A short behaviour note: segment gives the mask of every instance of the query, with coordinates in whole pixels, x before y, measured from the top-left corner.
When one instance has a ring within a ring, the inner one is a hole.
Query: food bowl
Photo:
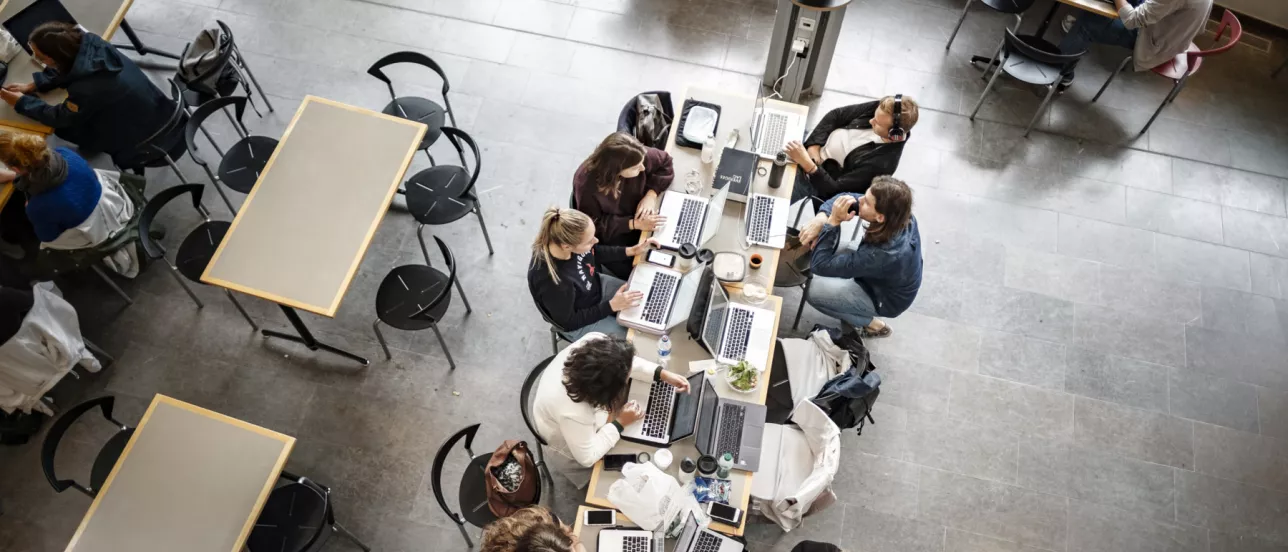
[[[745,394],[755,392],[759,387],[763,378],[763,373],[754,366],[742,360],[738,364],[725,368],[724,372],[725,380],[729,387],[737,392]]]

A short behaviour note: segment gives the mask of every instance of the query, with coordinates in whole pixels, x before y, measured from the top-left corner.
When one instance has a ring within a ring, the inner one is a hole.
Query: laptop
[[[686,322],[690,317],[694,300],[700,290],[701,270],[690,270],[687,274],[650,263],[644,262],[633,269],[628,284],[628,290],[641,292],[644,298],[639,305],[620,311],[617,316],[618,323],[622,326],[657,335],[661,335]]]
[[[785,247],[790,206],[788,199],[757,193],[753,193],[744,211],[745,238],[748,243],[778,249]]]
[[[695,515],[690,510],[683,529],[675,545],[674,552],[743,552],[745,546],[740,542],[700,525]],[[652,531],[619,529],[613,528],[600,530],[596,547],[597,552],[661,552],[664,548],[664,539],[655,537]]]
[[[731,302],[722,285],[717,281],[712,281],[710,297],[702,327],[701,343],[720,364],[735,364],[743,360],[763,371],[769,361],[770,347],[775,338],[774,333],[775,313],[769,310]]]
[[[763,405],[719,397],[710,379],[704,376],[698,398],[698,419],[696,429],[696,448],[700,453],[718,458],[727,452],[732,454],[734,459],[733,469],[751,472],[757,471],[761,463],[761,450],[767,410]]]
[[[764,96],[760,95],[757,99],[752,118],[751,136],[751,151],[766,159],[774,159],[778,153],[784,151],[790,141],[803,139],[806,122],[806,118],[802,115],[767,106]]]
[[[39,25],[52,21],[63,22],[76,25],[76,21],[62,4],[57,0],[37,0],[18,12],[2,24],[5,28],[29,55],[33,54],[28,43],[31,34]]]
[[[710,199],[694,195],[671,191],[664,192],[658,213],[666,218],[665,227],[653,233],[652,237],[664,248],[675,249],[684,243],[692,244],[700,248],[708,242],[717,233],[724,208],[729,195],[729,186],[718,189]]]
[[[628,393],[628,400],[634,400],[644,407],[644,415],[640,420],[625,427],[621,433],[622,438],[629,441],[656,446],[666,447],[675,442],[693,435],[697,424],[697,411],[698,397],[697,390],[701,389],[704,373],[699,372],[688,377],[691,391],[687,393],[679,393],[676,388],[663,381],[645,382],[631,379]],[[636,362],[647,362],[637,359]]]

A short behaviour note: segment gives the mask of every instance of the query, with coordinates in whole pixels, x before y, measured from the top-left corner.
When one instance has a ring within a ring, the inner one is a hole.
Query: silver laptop
[[[745,548],[742,543],[700,525],[693,513],[689,512],[683,529],[676,543],[674,552],[742,552]],[[652,531],[617,529],[604,529],[599,532],[596,548],[597,552],[661,552],[664,548],[664,539],[655,537]]]
[[[710,298],[702,328],[702,343],[720,364],[735,364],[743,360],[763,371],[768,367],[770,347],[775,338],[774,332],[775,314],[769,310],[731,302],[719,280],[713,280],[710,292]]]
[[[725,453],[732,453],[734,460],[733,469],[751,472],[758,471],[761,461],[761,449],[767,410],[763,405],[719,397],[710,379],[704,377],[698,397],[698,413],[696,429],[695,447],[700,453],[718,458]]]
[[[700,290],[701,270],[690,270],[687,274],[650,263],[644,262],[635,267],[628,283],[628,291],[640,291],[644,297],[639,305],[620,311],[617,316],[618,323],[622,326],[657,335],[661,335],[686,322],[691,314],[693,302]],[[608,293],[617,290],[604,290]]]
[[[752,244],[781,249],[785,246],[789,214],[789,200],[781,198],[758,193],[753,193],[744,210],[744,221],[746,241]]]
[[[654,538],[654,532],[638,529],[603,529],[599,532],[596,550],[603,552],[664,552],[664,538]]]
[[[665,447],[676,441],[692,436],[696,429],[698,412],[698,391],[703,381],[703,371],[689,377],[691,391],[687,393],[679,393],[676,388],[663,381],[645,382],[631,379],[628,394],[628,400],[634,400],[644,407],[644,416],[639,420],[623,428],[622,438],[629,441]]]
[[[653,233],[652,237],[664,248],[674,249],[685,243],[692,244],[700,248],[708,242],[718,231],[724,208],[729,195],[729,186],[719,189],[710,199],[674,191],[664,192],[658,213],[667,218],[664,227]]]
[[[786,111],[767,106],[763,95],[758,97],[753,115],[751,132],[752,136],[751,147],[753,152],[766,159],[774,159],[778,153],[785,150],[788,143],[794,140],[803,140],[806,118],[800,114]]]

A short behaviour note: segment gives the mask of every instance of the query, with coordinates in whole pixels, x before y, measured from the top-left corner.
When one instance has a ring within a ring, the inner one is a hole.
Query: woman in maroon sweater
[[[602,245],[632,246],[638,243],[641,231],[652,231],[661,227],[665,221],[658,213],[659,195],[670,186],[674,176],[671,157],[665,151],[644,147],[635,137],[622,133],[614,133],[605,138],[588,159],[579,167],[574,176],[574,207],[592,218],[595,224],[597,237]],[[627,260],[604,263],[606,269],[624,280],[630,275],[631,261]]]

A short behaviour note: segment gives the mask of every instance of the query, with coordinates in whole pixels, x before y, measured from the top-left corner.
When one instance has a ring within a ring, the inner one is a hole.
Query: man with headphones
[[[787,154],[798,166],[792,202],[812,196],[824,201],[845,192],[863,195],[875,177],[895,174],[906,141],[919,117],[919,106],[911,97],[897,94],[875,101],[837,108],[826,114],[803,143],[794,141],[787,146]]]

